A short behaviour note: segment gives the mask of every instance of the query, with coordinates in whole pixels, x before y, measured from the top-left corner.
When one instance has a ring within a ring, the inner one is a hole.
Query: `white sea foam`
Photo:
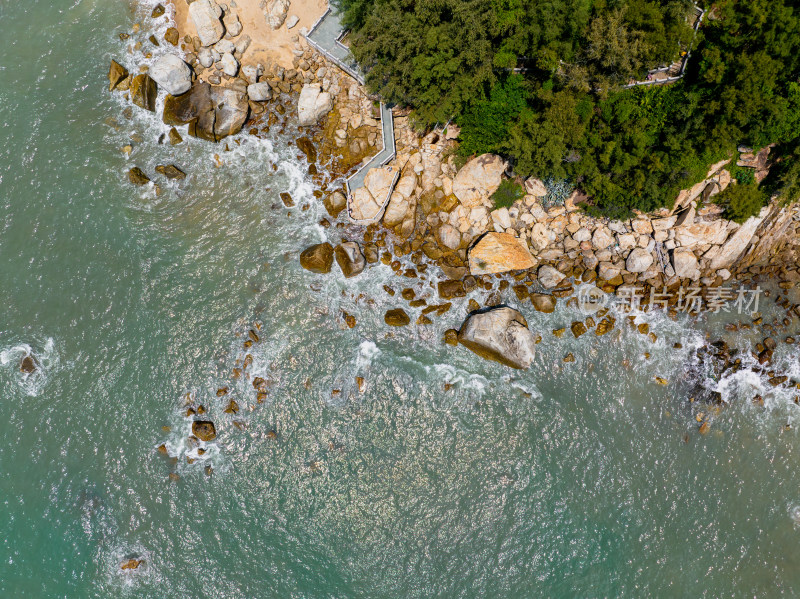
[[[55,348],[55,341],[51,338],[46,338],[43,343],[35,343],[31,344],[24,342],[14,344],[0,350],[0,365],[11,375],[12,379],[25,394],[32,397],[37,396],[42,392],[49,378],[59,365],[59,357]],[[32,355],[36,363],[37,369],[31,373],[21,373],[19,366],[22,359],[28,355]]]

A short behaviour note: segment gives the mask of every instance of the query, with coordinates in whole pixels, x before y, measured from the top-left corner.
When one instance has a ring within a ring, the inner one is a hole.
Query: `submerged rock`
[[[131,101],[136,105],[146,110],[153,112],[155,111],[155,107],[157,95],[157,83],[147,74],[139,74],[132,79],[130,87],[130,91]]]
[[[205,421],[197,420],[192,422],[192,432],[200,441],[209,442],[216,438],[216,430],[213,421]]]
[[[300,263],[303,268],[312,272],[320,274],[326,274],[330,272],[332,266],[334,253],[333,246],[327,242],[310,246],[303,251],[300,256]]]
[[[174,165],[159,165],[155,167],[156,172],[170,179],[185,179],[186,175],[184,172]]]
[[[347,241],[342,243],[335,248],[335,258],[342,272],[347,279],[358,275],[364,270],[366,263],[365,258],[358,243],[351,241]]]
[[[530,367],[535,355],[535,337],[528,328],[527,322],[519,312],[506,306],[498,306],[473,313],[467,318],[458,333],[458,338],[460,343],[483,358],[501,363],[512,368],[523,369]]]

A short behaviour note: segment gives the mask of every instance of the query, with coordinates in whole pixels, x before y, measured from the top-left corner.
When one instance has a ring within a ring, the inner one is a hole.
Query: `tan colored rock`
[[[770,208],[765,207],[758,216],[751,217],[729,238],[712,259],[710,265],[710,270],[717,270],[730,267],[745,249],[753,237],[756,230],[761,223],[768,212]]]
[[[529,368],[534,359],[536,339],[529,329],[526,321],[520,312],[508,307],[502,306],[473,313],[466,319],[458,333],[458,339],[460,343],[484,359],[492,360],[513,368],[522,369]]]
[[[684,247],[693,248],[700,245],[707,244],[717,245],[724,243],[727,237],[727,222],[721,219],[709,222],[700,221],[680,226],[675,229],[675,241]]]
[[[642,273],[648,270],[653,263],[653,255],[644,248],[636,248],[630,252],[626,260],[626,269],[632,273]]]
[[[490,232],[483,236],[469,251],[469,264],[471,275],[490,274],[533,268],[536,264],[529,251],[526,244],[512,235],[505,233]]]
[[[546,187],[543,182],[539,179],[535,178],[530,178],[525,181],[525,186],[526,194],[536,197],[543,197],[547,195],[548,191]]]
[[[225,32],[222,21],[220,19],[222,12],[221,8],[212,0],[196,0],[189,5],[189,15],[196,29],[201,45],[208,46],[212,45],[219,41],[223,36]]]
[[[698,261],[695,255],[691,250],[684,248],[676,248],[672,254],[672,263],[675,275],[681,278],[685,278],[695,280],[699,279],[700,275]]]
[[[381,206],[373,197],[365,187],[361,187],[351,194],[348,199],[348,203],[352,219],[358,221],[374,221],[381,217]]]
[[[547,289],[555,288],[560,282],[564,280],[565,275],[553,267],[548,265],[543,265],[538,270],[537,275],[539,282]]]
[[[592,237],[592,244],[596,250],[602,250],[612,245],[615,241],[614,237],[606,227],[599,227],[594,233]]]
[[[453,192],[462,204],[468,208],[472,208],[482,205],[498,188],[502,180],[502,175],[506,167],[505,162],[498,156],[490,154],[485,154],[471,160],[458,172],[453,182]]]

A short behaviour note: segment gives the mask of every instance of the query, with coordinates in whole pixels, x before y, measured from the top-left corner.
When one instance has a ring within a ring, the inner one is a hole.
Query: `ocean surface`
[[[125,48],[150,34],[149,8],[112,0],[1,0],[0,121],[0,403],[0,598],[503,597],[795,597],[800,591],[800,431],[794,395],[748,372],[706,383],[722,393],[726,408],[687,401],[701,369],[691,369],[693,351],[709,337],[744,343],[754,338],[722,330],[732,315],[673,321],[658,313],[641,317],[659,337],[655,343],[618,320],[620,335],[555,338],[551,332],[581,316],[561,302],[555,315],[536,314],[529,303],[519,308],[543,339],[531,370],[516,372],[440,342],[445,329],[459,326],[467,312],[465,299],[431,326],[390,329],[382,322],[385,310],[406,304],[385,294],[382,285],[407,286],[387,266],[376,265],[357,278],[314,275],[299,268],[298,251],[342,232],[317,226],[325,211],[287,138],[261,140],[245,135],[218,146],[189,138],[177,147],[157,143],[165,129],[158,117],[136,109],[128,120],[122,95],[107,92],[107,67],[112,56],[135,70],[139,63]],[[188,442],[187,395],[217,424],[217,441],[196,447]],[[269,381],[268,399],[259,404],[250,380],[231,374],[249,352],[253,361],[248,371]],[[175,163],[189,174],[184,182],[166,182],[152,171],[161,163]],[[163,189],[133,187],[126,178],[130,167],[142,167]],[[780,344],[775,361],[797,377],[797,349]],[[24,375],[18,365],[28,351],[38,359],[39,370]],[[144,27],[126,43],[117,36],[139,22]],[[289,190],[298,206],[286,210],[277,196]],[[243,343],[257,322],[259,342],[244,350]],[[119,569],[130,557],[144,562],[137,570]],[[238,414],[224,413],[231,397],[241,406]],[[346,327],[341,311],[357,317],[356,328]],[[698,434],[698,419],[710,419],[707,435]]]

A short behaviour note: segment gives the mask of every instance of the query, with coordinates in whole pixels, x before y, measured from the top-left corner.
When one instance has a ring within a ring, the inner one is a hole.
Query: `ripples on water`
[[[466,316],[466,300],[428,327],[386,328],[383,313],[404,303],[385,294],[382,285],[407,286],[387,268],[378,264],[356,279],[306,274],[296,262],[300,248],[344,233],[316,225],[325,214],[285,138],[260,141],[246,135],[216,146],[188,138],[176,148],[156,143],[167,129],[156,116],[136,110],[131,121],[122,117],[122,98],[103,92],[107,60],[113,55],[134,66],[116,35],[151,10],[146,6],[128,21],[124,3],[84,2],[0,5],[0,28],[12,33],[9,56],[0,73],[0,99],[18,119],[6,123],[7,143],[0,151],[0,192],[4,226],[0,244],[6,310],[0,320],[0,381],[8,420],[1,437],[0,588],[4,596],[184,597],[337,596],[701,596],[790,594],[798,582],[796,434],[793,397],[746,373],[708,382],[731,404],[720,410],[686,401],[694,381],[683,379],[706,332],[744,342],[744,333],[724,333],[724,319],[675,322],[659,314],[643,316],[659,339],[654,343],[628,328],[621,314],[614,335],[554,338],[550,332],[582,316],[562,304],[553,316],[520,306],[532,329],[544,335],[534,364],[528,372],[512,371],[441,343],[442,333]],[[184,416],[185,393],[206,406],[219,434],[202,457],[185,443],[191,424]],[[253,322],[262,323],[249,372],[271,382],[267,401],[258,405],[250,379],[230,377]],[[135,164],[149,173],[160,163],[175,163],[190,175],[182,183],[157,180],[163,192],[130,187],[125,172]],[[26,379],[17,366],[24,350],[40,356],[42,370]],[[782,345],[775,359],[797,377],[797,350]],[[58,36],[66,48],[23,62]],[[120,573],[118,564],[133,556],[146,562],[139,570]],[[712,415],[709,434],[697,434],[699,411]],[[276,195],[289,190],[298,205],[289,214]],[[174,466],[154,449],[163,442],[179,461]],[[241,405],[239,415],[223,413],[231,396]],[[342,310],[358,318],[354,330],[343,324]],[[119,150],[139,134],[129,159]],[[436,302],[434,279],[421,294]],[[749,402],[755,392],[765,398],[764,408]]]

